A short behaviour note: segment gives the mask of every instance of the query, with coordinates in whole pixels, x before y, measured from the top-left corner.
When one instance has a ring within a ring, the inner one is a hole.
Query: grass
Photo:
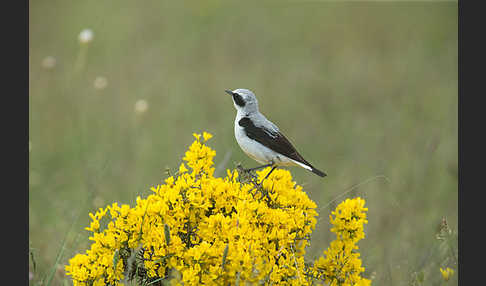
[[[239,161],[249,167],[256,164],[239,149],[233,135],[234,108],[224,89],[249,88],[256,93],[263,113],[280,127],[305,158],[329,175],[323,179],[302,169],[291,168],[293,176],[320,208],[320,219],[312,238],[309,257],[317,256],[333,238],[329,230],[328,213],[345,197],[360,195],[367,200],[369,223],[365,229],[367,237],[359,244],[367,277],[374,276],[374,285],[408,285],[422,276],[427,285],[440,285],[440,269],[447,254],[434,234],[444,216],[452,229],[457,231],[457,131],[457,44],[457,3],[451,2],[271,2],[243,4],[217,1],[189,2],[146,1],[142,4],[128,1],[30,1],[30,84],[29,239],[36,265],[29,264],[33,284],[52,276],[52,285],[70,284],[59,265],[89,245],[84,227],[88,224],[88,212],[115,201],[133,205],[135,198],[150,193],[149,188],[164,179],[166,167],[176,170],[185,149],[192,141],[192,132],[207,131],[215,135],[210,145],[217,151],[215,164],[234,169]],[[76,37],[85,28],[93,29],[94,40],[82,47]],[[135,112],[135,103],[144,99],[149,106],[145,113]],[[107,87],[97,90],[93,84],[98,76],[107,78]],[[41,64],[48,55],[56,59],[55,67],[47,68]],[[457,285],[457,272],[448,283]]]

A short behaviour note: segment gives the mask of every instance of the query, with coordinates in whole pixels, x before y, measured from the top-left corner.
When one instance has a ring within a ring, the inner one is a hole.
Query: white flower
[[[135,112],[140,113],[144,113],[148,108],[148,104],[146,100],[142,99],[138,100],[137,100],[135,104]]]
[[[51,69],[55,67],[57,61],[56,60],[53,56],[47,56],[47,57],[43,59],[41,64],[43,68],[47,69]]]
[[[82,44],[86,44],[92,41],[92,40],[94,36],[93,31],[90,29],[85,29],[81,31],[78,37],[79,42]]]
[[[102,76],[98,76],[94,81],[94,83],[93,84],[95,89],[99,89],[100,90],[106,88],[106,87],[108,84],[108,82],[106,78]]]

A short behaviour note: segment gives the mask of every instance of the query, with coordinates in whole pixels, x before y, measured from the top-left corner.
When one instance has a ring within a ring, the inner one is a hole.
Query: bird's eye
[[[245,106],[245,102],[242,97],[242,96],[236,93],[233,93],[233,97],[234,101],[238,106],[243,107]]]

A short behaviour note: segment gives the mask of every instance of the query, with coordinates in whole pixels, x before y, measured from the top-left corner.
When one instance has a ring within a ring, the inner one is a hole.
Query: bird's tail
[[[309,163],[307,161],[303,161],[307,164],[305,164],[302,162],[300,162],[293,160],[293,162],[302,167],[318,175],[318,176],[323,177],[327,176],[327,174],[315,168]]]
[[[323,177],[327,176],[327,174],[313,167],[311,167],[311,171],[321,177]]]

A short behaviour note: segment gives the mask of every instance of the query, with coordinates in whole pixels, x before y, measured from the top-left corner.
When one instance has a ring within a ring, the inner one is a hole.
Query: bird
[[[236,117],[234,123],[234,130],[236,141],[244,153],[262,165],[254,168],[248,169],[245,171],[252,171],[267,167],[272,167],[271,171],[266,175],[265,180],[276,167],[281,166],[298,166],[310,171],[321,177],[327,176],[327,174],[317,169],[302,157],[288,139],[284,135],[277,126],[266,118],[259,110],[257,98],[253,92],[247,89],[240,88],[233,90],[225,90],[226,93],[232,96],[233,104],[237,111]]]

